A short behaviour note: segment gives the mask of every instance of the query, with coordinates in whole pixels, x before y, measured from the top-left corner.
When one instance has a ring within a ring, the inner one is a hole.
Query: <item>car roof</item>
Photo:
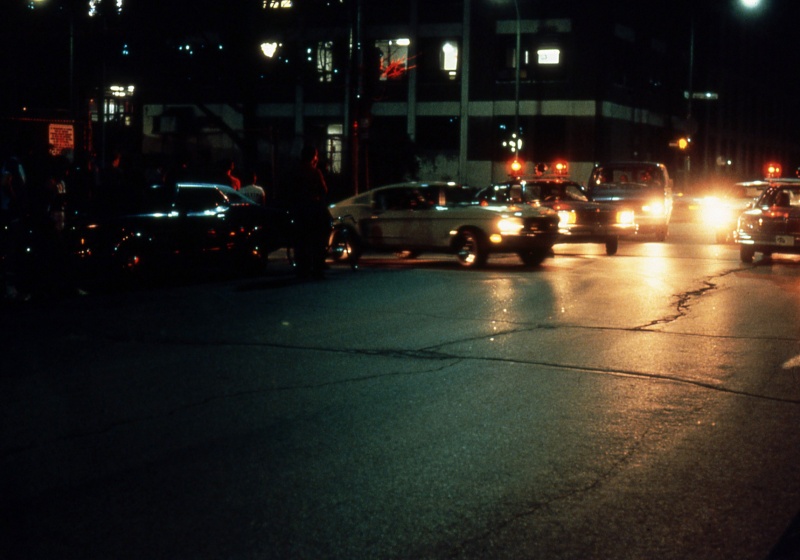
[[[439,187],[452,188],[469,188],[465,185],[458,183],[446,181],[406,181],[408,182],[403,182],[379,186],[369,190],[375,191],[392,188],[429,188],[433,187],[435,188]]]
[[[224,192],[237,192],[229,185],[220,184],[216,183],[196,182],[178,182],[177,184],[178,188],[213,188],[218,189]]]

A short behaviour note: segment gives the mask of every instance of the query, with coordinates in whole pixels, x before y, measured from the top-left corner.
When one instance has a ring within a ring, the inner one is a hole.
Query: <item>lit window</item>
[[[560,62],[560,49],[550,48],[552,49],[541,49],[537,51],[538,59],[538,63],[541,65],[558,65]]]
[[[441,66],[442,70],[446,71],[451,78],[453,78],[457,75],[458,63],[458,45],[448,41],[443,44],[441,56]]]
[[[88,13],[89,17],[97,15],[100,4],[102,4],[103,0],[89,0],[88,5]],[[113,2],[115,6],[117,13],[122,13],[123,4],[124,0],[108,0],[109,2]]]
[[[264,0],[263,5],[263,9],[282,9],[291,8],[293,3],[292,0]]]
[[[414,68],[408,66],[408,48],[410,44],[410,39],[399,39],[395,40],[379,40],[375,42],[375,46],[379,53],[380,59],[380,80],[384,81],[398,79],[404,76],[409,69]]]
[[[327,42],[320,42],[317,46],[317,57],[316,64],[319,81],[329,83],[333,81],[333,76],[334,72],[333,65],[333,43],[329,41]]]
[[[342,169],[343,125],[339,124],[334,124],[327,127],[326,154],[329,165],[329,172],[334,173],[341,173]]]

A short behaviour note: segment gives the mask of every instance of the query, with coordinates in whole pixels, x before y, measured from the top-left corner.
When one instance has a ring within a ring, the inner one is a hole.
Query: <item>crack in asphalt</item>
[[[745,268],[737,268],[715,274],[707,277],[702,281],[703,287],[695,290],[686,291],[673,296],[675,301],[676,313],[665,317],[659,318],[640,326],[634,328],[633,330],[647,330],[654,326],[668,324],[676,321],[681,318],[686,316],[693,301],[708,292],[717,289],[718,285],[715,281],[730,274],[746,270]]]

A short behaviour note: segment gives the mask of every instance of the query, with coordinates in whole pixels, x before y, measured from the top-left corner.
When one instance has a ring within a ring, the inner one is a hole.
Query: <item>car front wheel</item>
[[[457,257],[460,264],[465,267],[474,268],[481,267],[485,265],[488,258],[488,254],[483,237],[480,233],[472,230],[466,230],[460,233],[456,247],[457,251]]]
[[[612,236],[607,238],[605,242],[606,254],[610,256],[616,254],[618,250],[618,246],[619,240],[617,236]]]
[[[532,249],[525,251],[520,251],[518,254],[524,265],[529,266],[539,266],[549,254],[549,250],[545,249]]]
[[[752,263],[754,258],[755,253],[755,249],[751,246],[745,245],[740,245],[740,258],[741,262],[746,263]]]

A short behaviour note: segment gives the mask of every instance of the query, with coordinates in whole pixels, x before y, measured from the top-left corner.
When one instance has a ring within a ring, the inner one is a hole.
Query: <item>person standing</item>
[[[226,160],[224,166],[224,172],[227,179],[228,184],[235,190],[239,191],[241,188],[241,180],[237,176],[235,170],[235,162],[232,160]]]
[[[301,152],[299,172],[292,193],[292,209],[295,221],[294,249],[297,274],[300,278],[311,277],[317,279],[324,278],[325,261],[329,236],[331,229],[331,217],[328,207],[328,189],[323,175],[318,166],[319,157],[317,149],[312,146],[305,146]]]
[[[253,172],[244,174],[244,176],[247,181],[247,184],[241,188],[240,193],[252,200],[256,205],[264,206],[266,202],[265,189],[257,184],[257,175]]]

